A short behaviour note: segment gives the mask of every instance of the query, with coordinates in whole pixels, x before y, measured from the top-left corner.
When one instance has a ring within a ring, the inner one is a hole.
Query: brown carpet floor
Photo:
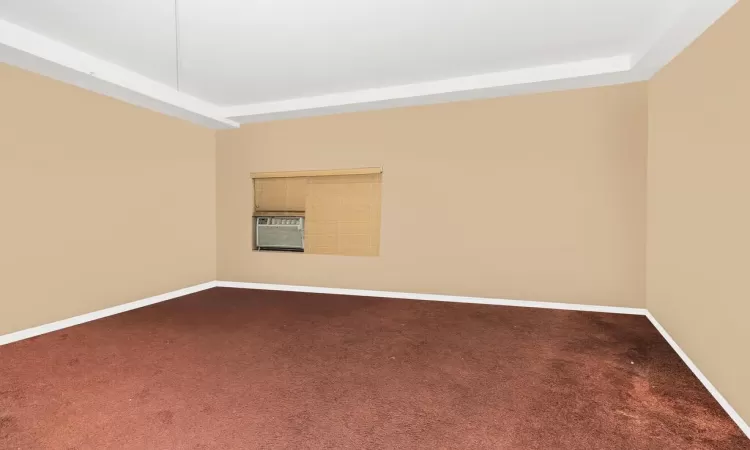
[[[0,448],[5,449],[612,449],[750,449],[747,439],[646,319],[636,316],[463,304],[226,289],[211,290],[0,347]]]

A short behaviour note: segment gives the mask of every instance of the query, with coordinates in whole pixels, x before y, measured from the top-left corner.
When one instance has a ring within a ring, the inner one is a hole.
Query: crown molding
[[[74,85],[137,105],[213,128],[234,128],[246,123],[349,112],[556,91],[618,84],[648,80],[683,50],[735,4],[738,0],[693,0],[691,5],[679,16],[664,24],[663,30],[639,52],[607,57],[432,81],[268,102],[230,106],[220,106],[185,93],[41,35],[0,19],[0,60]]]
[[[224,108],[224,115],[243,123],[265,120],[298,112],[325,114],[356,110],[402,106],[470,99],[478,95],[482,97],[495,97],[513,95],[524,93],[554,90],[561,81],[581,78],[585,80],[597,76],[629,71],[631,67],[631,55],[619,55],[613,57],[526,68],[418,83],[393,86],[294,99],[237,106]]]
[[[103,60],[64,44],[1,19],[0,20],[0,61],[130,103],[162,113],[184,119],[213,128],[226,128],[239,127],[238,123],[226,118],[220,108],[213,104],[181,92],[170,86],[158,82],[122,67]]]
[[[736,4],[738,0],[692,0],[692,4],[680,15],[664,26],[642,50],[632,55],[624,55],[493,73],[421,83],[262,103],[235,106],[224,108],[224,114],[240,123],[250,123],[292,118],[408,106],[556,91],[636,82],[648,80],[686,48],[717,20]]]
[[[633,77],[646,80],[652,77],[691,44],[722,16],[738,2],[738,0],[692,0],[692,4],[678,17],[671,24],[667,24],[661,34],[646,48],[634,57]]]

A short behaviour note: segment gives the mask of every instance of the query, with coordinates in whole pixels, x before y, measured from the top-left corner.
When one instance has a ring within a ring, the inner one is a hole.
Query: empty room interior
[[[130,0],[0,0],[0,449],[750,449],[750,0]]]

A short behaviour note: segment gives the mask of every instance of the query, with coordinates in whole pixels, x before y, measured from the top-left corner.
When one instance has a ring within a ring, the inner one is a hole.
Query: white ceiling
[[[646,79],[678,53],[737,1],[731,0],[128,0],[0,0],[0,60],[157,110],[212,126],[230,126],[243,122],[306,115],[611,84]]]
[[[664,10],[682,0],[571,0],[521,0],[509,1],[487,0],[289,0],[273,1],[211,0],[180,0],[181,58],[186,89],[202,98],[224,105],[237,105],[428,81],[535,66],[628,54],[642,46],[636,28],[651,30],[661,20]]]

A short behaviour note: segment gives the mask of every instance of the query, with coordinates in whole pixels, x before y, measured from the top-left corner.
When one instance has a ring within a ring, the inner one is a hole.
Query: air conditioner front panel
[[[261,249],[279,249],[304,250],[304,222],[302,218],[285,218],[282,220],[276,220],[273,218],[260,217],[256,219],[256,248]]]

